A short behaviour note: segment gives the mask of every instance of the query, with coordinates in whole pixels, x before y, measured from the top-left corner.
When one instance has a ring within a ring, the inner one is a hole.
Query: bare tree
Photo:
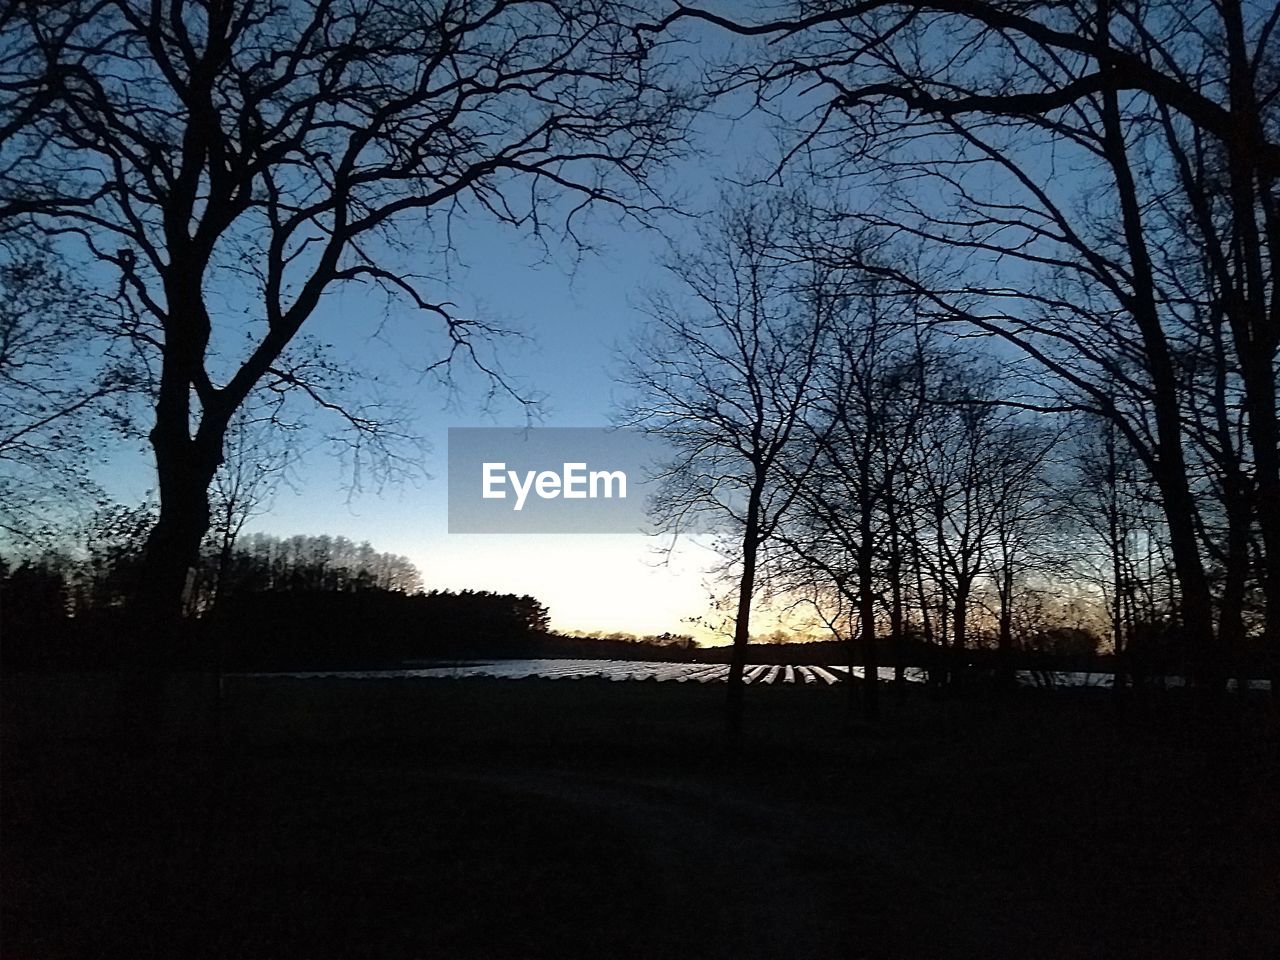
[[[1212,283],[1195,297],[1218,305],[1241,386],[1249,449],[1240,451],[1256,483],[1256,515],[1264,548],[1268,643],[1280,666],[1280,441],[1276,418],[1276,357],[1280,326],[1274,283],[1274,246],[1280,234],[1277,37],[1275,6],[1201,0],[1180,7],[1083,2],[1020,6],[993,0],[910,3],[871,0],[851,5],[796,4],[773,21],[751,22],[683,5],[647,29],[659,34],[686,20],[708,21],[736,34],[766,38],[770,45],[721,78],[721,87],[756,86],[762,103],[787,104],[783,91],[804,91],[807,105],[791,156],[806,155],[826,175],[863,177],[880,188],[887,202],[872,220],[964,254],[967,270],[952,286],[931,289],[938,312],[1012,343],[1054,375],[1073,401],[1112,419],[1156,482],[1164,509],[1186,632],[1194,638],[1198,682],[1207,692],[1221,689],[1222,644],[1215,639],[1212,597],[1186,446],[1187,395],[1178,364],[1187,330],[1183,293],[1170,275],[1164,252],[1188,222],[1211,265]]]
[[[990,490],[994,512],[992,528],[994,578],[999,605],[997,647],[999,655],[999,682],[1009,688],[1014,682],[1013,656],[1014,646],[1015,584],[1043,560],[1046,542],[1054,533],[1058,512],[1051,492],[1048,471],[1054,449],[1061,437],[1059,431],[1023,420],[1010,419],[996,427],[989,439],[986,468],[993,479]]]
[[[212,571],[212,582],[203,591],[209,604],[216,603],[227,581],[234,549],[245,527],[252,518],[268,508],[280,484],[293,464],[296,454],[287,440],[286,429],[268,416],[256,415],[246,407],[241,407],[229,423],[224,448],[223,462],[214,476],[210,489],[211,519],[209,534],[216,557],[216,566]]]
[[[9,137],[0,178],[0,215],[26,219],[113,274],[120,298],[137,318],[123,332],[156,358],[159,370],[150,440],[156,458],[161,514],[148,542],[148,605],[162,622],[177,616],[184,582],[209,524],[208,487],[221,462],[228,424],[256,387],[289,385],[341,413],[341,400],[325,395],[299,371],[291,350],[324,297],[344,285],[363,284],[445,326],[451,347],[424,366],[465,355],[494,372],[476,348],[489,330],[431,296],[419,248],[424,233],[444,244],[454,215],[483,215],[539,235],[556,215],[571,235],[583,210],[597,201],[638,217],[655,206],[647,175],[679,146],[685,97],[664,82],[661,65],[635,56],[631,25],[642,12],[624,0],[449,0],[445,3],[381,0],[78,2],[20,5],[5,19],[0,84],[40,92],[30,109],[4,114]]]
[[[807,580],[820,579],[835,595],[838,608],[856,611],[857,636],[848,635],[851,665],[860,658],[865,668],[861,689],[864,715],[870,720],[879,717],[878,622],[886,593],[896,598],[889,606],[892,636],[900,640],[903,624],[900,584],[902,572],[901,483],[905,458],[922,410],[918,345],[909,300],[898,300],[884,282],[852,272],[843,277],[841,307],[816,384],[817,396],[804,436],[813,453],[797,445],[793,454],[803,475],[792,479],[799,487],[791,517],[776,536],[781,550],[798,561],[787,565],[787,589],[813,597],[824,593]],[[837,618],[823,617],[830,626],[842,622]]]
[[[988,573],[992,559],[991,540],[999,505],[988,466],[990,436],[1000,420],[988,383],[980,382],[981,374],[966,376],[953,366],[954,381],[943,395],[934,397],[935,410],[921,434],[919,460],[927,520],[920,525],[932,542],[931,563],[933,575],[941,590],[942,603],[940,616],[948,642],[952,674],[966,651],[969,640],[971,602],[977,580]]]
[[[630,378],[636,397],[625,418],[664,439],[675,451],[675,460],[665,467],[661,494],[652,507],[658,526],[674,535],[708,521],[714,529],[730,529],[722,545],[738,571],[733,643],[728,682],[727,723],[731,737],[742,732],[744,669],[762,548],[773,538],[806,478],[806,470],[784,462],[810,411],[824,344],[842,305],[821,272],[793,262],[784,253],[793,231],[803,229],[803,206],[785,201],[728,209],[714,230],[702,230],[700,250],[678,254],[669,265],[684,296],[657,295],[652,304],[653,325],[629,358]]]
[[[1137,482],[1135,458],[1124,449],[1111,421],[1088,418],[1080,422],[1069,453],[1071,475],[1058,494],[1073,520],[1077,557],[1073,572],[1077,577],[1098,583],[1105,600],[1110,624],[1115,673],[1114,686],[1118,695],[1132,678],[1129,642],[1135,633],[1134,532],[1132,485]]]

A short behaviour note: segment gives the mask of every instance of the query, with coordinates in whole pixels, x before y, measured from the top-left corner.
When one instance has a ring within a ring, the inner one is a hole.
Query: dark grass
[[[1268,699],[1235,705],[1210,735],[1181,700],[1134,705],[1121,722],[1104,693],[1027,692],[1001,701],[888,697],[879,724],[849,723],[844,688],[751,687],[747,738],[731,750],[720,735],[723,687],[669,683],[247,679],[230,683],[222,748],[213,740],[196,686],[169,689],[163,743],[148,752],[128,748],[110,735],[115,695],[101,680],[6,681],[3,768],[3,904],[0,957],[300,958],[849,957],[1280,957],[1280,818],[1274,707]]]

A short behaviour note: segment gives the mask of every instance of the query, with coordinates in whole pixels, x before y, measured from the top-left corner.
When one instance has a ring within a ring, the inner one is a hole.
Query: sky
[[[712,575],[723,561],[706,539],[617,534],[502,535],[447,532],[447,432],[451,427],[526,426],[525,411],[513,401],[486,403],[486,381],[460,362],[454,392],[417,374],[440,356],[444,342],[440,320],[412,313],[404,303],[389,312],[379,291],[351,284],[324,298],[302,331],[358,373],[351,393],[334,397],[348,402],[374,387],[410,411],[412,431],[426,442],[421,474],[401,483],[351,490],[351,472],[315,442],[261,515],[252,518],[245,532],[342,536],[408,557],[421,571],[426,589],[469,589],[533,595],[548,607],[553,629],[569,632],[692,633],[704,642],[725,642],[712,601],[732,588]],[[677,251],[697,244],[696,229],[738,183],[773,171],[784,149],[770,120],[741,96],[698,114],[694,138],[699,153],[676,163],[659,178],[661,193],[679,197],[683,215],[663,215],[653,230],[602,212],[581,233],[592,249],[586,253],[553,238],[546,247],[476,211],[452,221],[448,256],[442,255],[439,235],[408,236],[407,254],[414,272],[431,278],[424,291],[436,301],[450,301],[455,316],[478,319],[522,334],[493,344],[507,382],[541,399],[536,424],[547,427],[603,427],[611,424],[627,390],[618,380],[627,346],[646,325],[645,296],[650,291],[680,292],[662,265]],[[109,494],[124,504],[154,497],[154,468],[144,439],[111,451],[101,479]],[[229,355],[243,350],[245,320],[261,314],[248,292],[230,287],[207,291]],[[684,70],[727,53],[725,35],[692,26]],[[758,610],[752,632],[767,633],[779,625],[769,610]],[[771,102],[771,108],[794,114],[809,106],[795,100]],[[1070,195],[1075,180],[1058,177],[1057,188]]]
[[[704,642],[723,642],[709,600],[724,588],[710,574],[720,559],[707,540],[626,534],[465,535],[446,532],[446,436],[449,427],[523,426],[525,413],[513,402],[485,406],[483,381],[459,367],[459,389],[451,395],[431,380],[419,382],[414,367],[435,358],[410,327],[423,321],[401,310],[384,319],[382,298],[355,286],[324,299],[305,330],[412,409],[417,433],[426,441],[425,474],[414,481],[350,494],[348,470],[321,449],[309,452],[263,514],[251,520],[245,532],[342,535],[409,558],[420,568],[426,589],[478,589],[533,595],[549,608],[553,629],[569,632],[692,633]],[[645,322],[645,291],[671,286],[663,267],[673,247],[692,243],[694,223],[715,207],[728,177],[738,177],[777,158],[777,145],[764,120],[729,105],[699,118],[701,156],[677,164],[664,175],[668,187],[678,188],[690,217],[667,216],[656,230],[602,216],[584,234],[595,250],[579,257],[567,243],[545,248],[481,217],[458,220],[452,235],[455,250],[447,263],[435,257],[425,236],[423,272],[438,278],[431,295],[454,302],[458,316],[479,318],[519,331],[524,337],[497,343],[497,353],[508,379],[541,398],[538,426],[593,427],[610,425],[626,390],[618,383],[620,353]],[[109,492],[122,502],[138,502],[154,489],[153,469],[144,445],[115,455],[105,478]]]
[[[715,558],[704,544],[684,543],[668,558],[665,539],[636,534],[468,535],[447,533],[447,428],[522,425],[525,413],[511,402],[484,409],[482,384],[461,370],[460,394],[451,398],[431,381],[415,386],[412,374],[400,373],[404,392],[416,405],[420,430],[428,445],[424,466],[429,475],[414,483],[347,497],[342,466],[320,455],[311,457],[296,492],[283,488],[268,515],[255,519],[251,528],[277,533],[324,532],[369,540],[379,549],[405,554],[419,566],[427,589],[481,589],[533,595],[549,607],[554,629],[567,631],[690,632],[686,619],[704,614],[708,593],[703,569]],[[571,272],[558,263],[539,263],[543,253],[499,228],[478,222],[456,235],[463,267],[455,268],[448,290],[461,315],[489,318],[519,329],[527,338],[498,345],[498,354],[510,379],[541,395],[539,427],[607,427],[623,392],[618,383],[618,350],[644,321],[640,290],[662,281],[660,262],[666,254],[666,240],[635,227],[616,231],[600,254],[588,256]],[[349,325],[341,341],[374,354],[361,365],[394,364],[380,345],[365,343],[369,320],[352,290],[340,298],[343,317],[325,316],[323,327]]]

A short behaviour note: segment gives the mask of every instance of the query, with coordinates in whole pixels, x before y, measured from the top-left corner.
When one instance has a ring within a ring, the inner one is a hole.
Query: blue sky
[[[461,370],[462,392],[452,400],[430,382],[414,387],[412,375],[402,374],[403,389],[417,408],[421,431],[430,445],[425,464],[430,476],[417,484],[346,498],[340,465],[313,455],[298,493],[282,490],[271,514],[254,521],[254,528],[282,533],[320,531],[371,540],[379,549],[406,554],[420,567],[428,587],[485,589],[533,594],[549,606],[555,627],[566,630],[681,631],[683,618],[702,614],[707,592],[703,584],[704,548],[685,549],[669,564],[662,564],[657,542],[640,535],[453,535],[446,533],[446,430],[453,426],[521,425],[524,413],[512,402],[480,410],[481,385]],[[645,318],[636,306],[640,288],[659,281],[666,245],[661,236],[634,228],[615,232],[603,253],[587,257],[571,274],[561,265],[537,262],[542,252],[499,228],[476,224],[458,235],[460,260],[469,265],[454,270],[449,292],[461,315],[488,318],[523,331],[529,339],[501,343],[498,353],[510,378],[542,396],[542,426],[607,426],[620,389],[615,382],[615,351]],[[347,335],[353,352],[364,346],[357,322]]]
[[[413,407],[418,431],[428,443],[424,476],[413,482],[348,494],[348,470],[324,449],[311,451],[297,468],[292,485],[280,488],[269,512],[252,520],[248,529],[280,534],[325,533],[370,541],[380,550],[405,554],[419,566],[427,588],[469,588],[533,594],[549,606],[555,627],[566,630],[684,631],[684,618],[703,614],[706,603],[703,569],[712,558],[706,547],[690,543],[668,561],[659,541],[642,535],[451,535],[446,532],[446,439],[448,427],[520,426],[525,416],[515,402],[498,402],[484,410],[482,381],[459,368],[459,392],[452,396],[431,380],[418,383],[411,364],[435,358],[406,345],[417,339],[395,330],[421,321],[408,315],[394,315],[379,339],[370,339],[382,319],[382,302],[353,288],[327,299],[309,330],[357,367],[386,381],[389,394]],[[541,261],[544,252],[500,227],[476,222],[457,234],[460,266],[453,266],[447,293],[461,315],[495,320],[526,335],[498,344],[498,356],[512,381],[541,396],[541,426],[606,426],[622,393],[615,379],[617,350],[645,319],[639,307],[642,289],[662,281],[661,262],[668,248],[662,235],[634,226],[611,230],[604,250],[587,256],[574,267]],[[121,500],[136,501],[146,496],[153,483],[149,456],[143,449],[118,457],[110,477],[111,492]]]
[[[668,552],[665,540],[637,535],[463,535],[447,533],[446,438],[448,427],[522,426],[525,415],[515,403],[484,405],[484,381],[459,367],[457,393],[450,395],[431,380],[420,381],[413,371],[438,358],[442,341],[440,320],[413,314],[403,304],[384,317],[384,300],[377,292],[352,285],[326,298],[303,331],[321,342],[412,411],[416,431],[428,443],[424,475],[415,482],[348,495],[349,476],[335,458],[317,449],[296,469],[293,485],[279,490],[269,512],[250,521],[249,531],[340,535],[408,556],[421,569],[427,588],[492,590],[534,595],[548,605],[554,627],[563,630],[653,632],[688,631],[714,639],[689,621],[710,616],[709,596],[724,589],[708,576],[719,559],[704,541],[684,541]],[[675,247],[692,245],[697,221],[715,209],[722,192],[733,192],[731,181],[754,180],[774,168],[781,151],[768,118],[750,110],[745,99],[722,103],[697,118],[699,153],[664,173],[666,194],[681,197],[685,216],[666,215],[652,231],[601,210],[582,234],[594,250],[580,257],[571,244],[552,241],[549,249],[481,216],[459,218],[452,226],[450,256],[442,256],[438,237],[424,231],[420,246],[411,238],[412,269],[436,280],[423,289],[433,299],[450,301],[456,314],[515,329],[525,336],[496,344],[498,357],[510,381],[543,398],[540,424],[552,427],[606,426],[623,395],[617,354],[645,323],[645,290],[670,285],[662,265]],[[116,456],[107,477],[110,491],[121,501],[138,502],[153,486],[150,456],[141,444]],[[254,310],[232,291],[218,291],[225,300],[224,334],[232,344],[243,334],[243,315]],[[724,52],[724,37],[698,30],[687,63]],[[757,617],[753,626],[765,633],[775,625],[768,617]]]

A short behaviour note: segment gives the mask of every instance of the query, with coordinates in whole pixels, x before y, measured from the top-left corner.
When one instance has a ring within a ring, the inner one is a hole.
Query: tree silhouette
[[[1199,0],[1186,7],[1080,2],[1048,5],[946,0],[916,4],[871,0],[851,5],[790,5],[772,21],[728,17],[684,4],[638,32],[643,39],[697,20],[762,40],[716,78],[719,89],[755,88],[761,105],[780,103],[786,91],[808,98],[787,159],[801,156],[820,176],[873,186],[884,200],[865,219],[954,254],[957,268],[944,285],[921,285],[939,315],[1014,344],[1051,376],[1045,408],[1075,405],[1111,419],[1150,473],[1160,494],[1180,596],[1179,615],[1197,653],[1198,685],[1209,694],[1222,688],[1223,638],[1215,631],[1213,587],[1197,505],[1193,446],[1207,437],[1188,428],[1188,344],[1200,339],[1196,362],[1219,369],[1243,412],[1245,444],[1214,443],[1226,480],[1233,527],[1229,532],[1227,606],[1236,607],[1250,526],[1261,533],[1268,646],[1280,670],[1280,440],[1276,416],[1276,358],[1280,335],[1274,282],[1280,164],[1276,109],[1280,59],[1275,10]],[[1201,338],[1207,326],[1218,328],[1213,347]]]
[[[669,268],[689,299],[656,296],[652,305],[653,324],[629,357],[629,379],[636,395],[626,418],[663,438],[676,451],[675,460],[663,467],[661,491],[652,506],[659,527],[675,535],[709,519],[714,529],[726,530],[724,549],[738,570],[736,608],[728,685],[727,722],[731,737],[742,731],[743,679],[761,549],[771,539],[805,479],[805,470],[794,462],[784,468],[784,453],[798,436],[814,395],[823,347],[839,313],[840,299],[814,264],[791,264],[785,252],[789,232],[805,230],[805,211],[802,203],[785,200],[773,204],[729,206],[715,227],[702,231],[701,251],[675,256]]]

